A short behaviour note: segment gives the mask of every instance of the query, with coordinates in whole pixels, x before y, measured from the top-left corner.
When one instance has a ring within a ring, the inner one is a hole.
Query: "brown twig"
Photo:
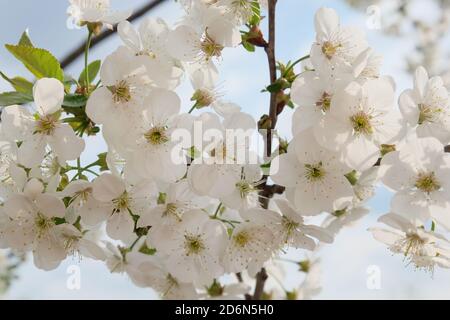
[[[277,79],[276,65],[275,52],[275,12],[277,0],[268,0],[268,9],[269,39],[265,47],[265,51],[267,56],[269,66],[270,78],[270,84],[274,84]],[[276,98],[277,92],[270,92],[270,104],[269,115],[271,127],[272,130],[268,130],[267,139],[267,148],[266,153],[269,158],[271,154],[272,140],[272,131],[276,127],[277,119],[277,113]]]
[[[265,283],[268,277],[267,273],[264,267],[257,273],[256,278],[256,283],[254,293],[252,299],[253,300],[260,300],[264,291],[264,289]]]
[[[131,22],[141,17],[145,14],[167,0],[152,0],[133,13],[127,20]],[[65,57],[61,61],[61,67],[64,68],[72,63],[80,56],[84,53],[86,42],[83,42]],[[91,44],[91,49],[98,44],[112,35],[117,31],[117,26],[114,26],[112,30],[105,30],[97,36],[93,38]]]
[[[270,84],[274,84],[277,79],[275,52],[275,17],[277,0],[268,0],[269,37],[267,44],[264,48],[268,59],[270,78]],[[278,113],[277,112],[277,105],[276,100],[277,96],[277,92],[270,92],[270,107],[269,112],[270,126],[270,130],[267,131],[266,142],[266,153],[267,157],[271,157],[272,141],[272,132],[276,126]],[[260,300],[263,294],[266,280],[268,276],[264,267],[257,274],[255,288],[253,295],[250,299],[254,300]],[[268,206],[268,199],[271,198],[276,191],[278,192],[277,187],[268,185],[264,183],[263,189],[260,194],[262,197],[262,204],[266,209]]]

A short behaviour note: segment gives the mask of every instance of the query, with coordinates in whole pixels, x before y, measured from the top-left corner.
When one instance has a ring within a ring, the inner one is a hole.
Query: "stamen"
[[[320,108],[323,112],[325,112],[329,110],[331,105],[331,95],[324,91],[320,99],[316,102],[316,106]]]
[[[166,135],[165,130],[167,130],[163,127],[154,127],[144,134],[145,139],[151,144],[156,145],[164,144],[170,140],[168,136]]]
[[[330,60],[336,53],[338,49],[339,48],[343,45],[339,44],[334,44],[330,41],[327,41],[323,43],[322,48],[322,52],[326,57],[326,58]]]
[[[185,247],[186,253],[187,255],[194,254],[198,254],[205,249],[205,246],[202,238],[201,235],[196,235],[186,234],[185,237]]]
[[[419,173],[416,181],[415,186],[416,187],[420,190],[427,193],[431,193],[431,192],[439,190],[441,186],[439,182],[436,177],[434,172],[430,172],[432,173]]]
[[[57,126],[58,122],[58,117],[55,115],[46,115],[41,117],[37,120],[36,131],[36,132],[45,135],[52,135]]]
[[[250,242],[251,238],[248,232],[246,231],[240,231],[240,232],[233,236],[233,241],[234,239],[235,244],[242,248],[244,247]]]
[[[355,133],[360,134],[371,135],[373,132],[373,128],[371,122],[372,117],[364,112],[362,111],[361,111],[350,117],[351,124],[352,122],[353,129]]]
[[[308,181],[316,181],[320,180],[324,177],[325,173],[322,166],[322,162],[320,162],[316,164],[305,164],[306,174],[305,176]]]
[[[130,101],[131,99],[131,89],[130,87],[125,80],[122,80],[119,82],[114,86],[109,87],[113,95],[113,98],[114,102],[119,103],[125,103]]]
[[[208,34],[207,30],[206,28],[204,37],[202,41],[201,42],[200,47],[202,51],[205,55],[206,56],[206,60],[208,60],[213,57],[220,57],[221,53],[224,48],[222,45],[215,43],[215,42]]]

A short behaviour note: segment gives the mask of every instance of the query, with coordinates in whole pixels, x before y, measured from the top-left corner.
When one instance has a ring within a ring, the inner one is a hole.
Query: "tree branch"
[[[264,289],[265,283],[268,277],[267,273],[264,267],[257,273],[256,278],[256,283],[254,293],[252,299],[253,300],[260,300],[264,291]]]
[[[131,22],[141,17],[151,10],[155,8],[167,0],[153,0],[150,1],[139,9],[127,19]],[[83,42],[65,57],[61,61],[61,67],[64,68],[72,63],[80,56],[84,53],[85,45],[86,47],[86,42]],[[117,31],[117,25],[115,25],[112,30],[105,30],[97,36],[93,38],[91,44],[91,48],[95,47],[98,44],[112,35]]]
[[[265,51],[268,59],[270,78],[270,84],[274,84],[277,79],[275,52],[275,17],[277,0],[268,0],[269,38],[265,47]],[[271,157],[272,141],[272,131],[276,126],[278,113],[276,100],[277,96],[277,92],[270,92],[270,107],[269,112],[270,126],[270,130],[268,130],[266,138],[266,153],[267,157]],[[257,274],[255,288],[253,295],[250,299],[254,300],[260,300],[264,291],[265,283],[268,277],[266,270],[263,267]],[[268,208],[268,200],[275,192],[276,187],[267,186],[267,176],[261,194],[264,198],[263,207]]]
[[[270,78],[270,84],[274,84],[277,79],[276,67],[275,50],[275,16],[276,6],[277,0],[269,0],[268,3],[269,35],[269,39],[265,47],[265,51],[267,56],[269,66]],[[277,92],[270,92],[270,108],[269,113],[270,123],[270,127],[272,130],[276,127],[277,119],[277,107],[276,102]],[[269,129],[267,136],[267,148],[266,153],[269,158],[271,154],[272,142],[272,133]]]

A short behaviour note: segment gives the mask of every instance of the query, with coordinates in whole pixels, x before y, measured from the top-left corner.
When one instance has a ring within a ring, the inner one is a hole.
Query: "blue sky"
[[[388,211],[390,194],[384,189],[380,188],[378,193],[369,203],[372,209],[369,215],[354,227],[346,229],[337,237],[334,244],[324,247],[321,251],[324,289],[318,298],[445,298],[450,298],[447,285],[450,279],[450,272],[437,270],[433,278],[428,274],[405,267],[402,257],[393,257],[384,246],[372,239],[366,229],[374,224],[378,216]],[[413,43],[409,38],[400,39],[387,37],[377,30],[366,29],[366,15],[349,8],[343,1],[279,0],[277,20],[277,59],[281,61],[294,60],[309,53],[309,48],[314,38],[313,14],[321,5],[337,9],[343,24],[355,25],[366,30],[370,45],[385,56],[383,73],[394,75],[397,85],[397,93],[411,85],[412,79],[404,70],[404,58],[411,50]],[[57,270],[50,272],[39,271],[29,262],[19,272],[20,279],[15,283],[6,298],[49,299],[107,298],[144,299],[154,298],[155,294],[150,290],[135,287],[125,275],[110,274],[104,264],[86,260],[68,259]],[[36,1],[14,0],[2,0],[0,7],[0,43],[16,43],[22,32],[27,28],[35,45],[49,50],[60,59],[87,36],[85,30],[71,30],[66,27],[68,1],[44,0]],[[240,48],[224,52],[223,60],[220,64],[222,90],[226,99],[238,103],[246,111],[258,117],[268,111],[268,96],[259,91],[267,85],[268,73],[266,57],[262,49],[251,54]],[[11,76],[20,75],[29,77],[29,73],[1,46],[0,51],[0,70]],[[168,1],[150,14],[154,16],[160,16],[170,23],[175,23],[182,13],[174,0]],[[90,60],[101,59],[116,48],[120,42],[115,35],[91,51]],[[81,272],[81,289],[73,291],[66,289],[67,267],[73,264],[79,265]],[[381,274],[381,290],[367,290],[367,268],[372,265],[380,266]],[[88,163],[96,157],[94,151],[101,152],[104,147],[101,139],[95,138],[89,141],[95,146],[83,154],[83,161]],[[279,130],[282,136],[289,137],[291,110],[285,110],[279,121]],[[146,1],[140,0],[112,0],[113,6],[119,9],[132,7],[137,8]],[[190,108],[190,85],[183,85],[177,90],[183,101],[184,111]],[[81,59],[65,71],[77,77],[83,66]],[[290,266],[289,284],[298,282],[302,277]],[[6,82],[0,82],[0,91],[10,90]]]

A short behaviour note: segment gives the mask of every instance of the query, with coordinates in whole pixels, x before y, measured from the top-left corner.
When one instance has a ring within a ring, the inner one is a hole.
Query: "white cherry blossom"
[[[311,48],[311,61],[316,68],[330,69],[340,69],[345,68],[352,64],[358,55],[367,48],[367,44],[364,33],[360,29],[351,27],[342,27],[337,14],[333,9],[327,8],[321,8],[316,12],[315,19],[316,40]]]
[[[382,160],[381,164],[385,171],[382,181],[389,188],[396,191],[391,203],[391,210],[396,213],[412,220],[419,220],[424,222],[430,218],[436,219],[438,223],[450,229],[450,217],[448,210],[450,203],[450,190],[448,185],[449,181],[450,167],[450,155],[444,153],[444,147],[441,142],[435,138],[418,138],[412,139],[398,151],[388,153]]]
[[[277,183],[286,187],[286,196],[297,209],[304,215],[317,215],[324,211],[328,212],[332,212],[343,208],[351,202],[354,194],[350,183],[344,175],[351,171],[346,165],[342,163],[339,154],[325,149],[314,142],[314,138],[311,129],[300,134],[291,141],[288,148],[288,152],[273,160],[277,162],[277,166],[271,166],[271,179]]]
[[[426,230],[411,223],[406,219],[394,213],[389,213],[380,217],[378,221],[387,225],[391,229],[375,228],[368,229],[372,232],[375,239],[387,245],[389,249],[394,253],[404,255],[406,261],[413,264],[418,269],[425,269],[433,274],[435,266],[446,268],[450,268],[450,244],[447,239],[438,233]]]
[[[110,0],[69,0],[70,5],[67,11],[72,18],[81,25],[88,23],[103,23],[110,28],[115,24],[126,19],[130,16],[132,12],[131,10],[123,11],[112,11],[110,8]]]
[[[419,137],[434,137],[438,139],[443,143],[450,143],[450,99],[448,91],[440,77],[435,77],[429,78],[427,72],[423,67],[416,68],[414,79],[414,88],[405,90],[401,95],[399,99],[400,110],[403,116],[410,125],[415,128]]]
[[[106,231],[111,238],[125,241],[129,241],[133,237],[133,231],[135,226],[135,222],[133,216],[140,216],[147,208],[155,191],[154,184],[144,181],[140,184],[132,186],[127,186],[125,182],[120,178],[109,173],[105,173],[94,180],[92,187],[93,197],[97,200],[108,204],[105,209],[93,211],[93,213],[103,216],[107,207],[110,216],[107,218]]]
[[[212,283],[213,279],[219,276],[224,272],[221,262],[222,256],[227,243],[227,234],[224,225],[219,221],[210,219],[208,215],[199,210],[192,210],[184,214],[182,222],[176,227],[175,232],[163,238],[156,244],[156,248],[161,254],[165,255],[165,260],[168,271],[183,282],[192,282],[198,285],[208,285]]]
[[[37,81],[33,88],[33,92],[34,102],[36,106],[36,113],[32,114],[25,107],[16,105],[6,107],[3,111],[1,116],[2,122],[2,130],[6,138],[12,141],[21,141],[17,156],[18,162],[26,167],[31,168],[40,164],[45,155],[47,145],[55,154],[61,164],[68,160],[75,160],[80,155],[84,148],[85,144],[83,140],[77,136],[69,124],[64,123],[60,120],[61,112],[61,106],[64,96],[64,88],[61,82],[52,78],[42,78]]]
[[[401,138],[404,133],[399,112],[394,108],[394,88],[388,79],[381,78],[379,79],[369,80],[362,85],[352,82],[334,98],[334,106],[325,116],[320,125],[320,130],[315,130],[315,136],[318,142],[326,148],[331,150],[343,152],[343,158],[349,166],[356,170],[363,171],[373,166],[380,156],[380,149],[382,144],[393,144]]]
[[[55,222],[54,218],[63,218],[65,213],[65,207],[63,202],[59,199],[49,194],[43,193],[44,186],[38,181],[34,179],[28,182],[23,193],[18,193],[10,197],[3,205],[4,212],[11,220],[2,228],[0,237],[12,248],[23,251],[32,251],[34,263],[38,268],[46,270],[51,270],[57,267],[66,256],[66,252],[58,232],[58,227]]]

